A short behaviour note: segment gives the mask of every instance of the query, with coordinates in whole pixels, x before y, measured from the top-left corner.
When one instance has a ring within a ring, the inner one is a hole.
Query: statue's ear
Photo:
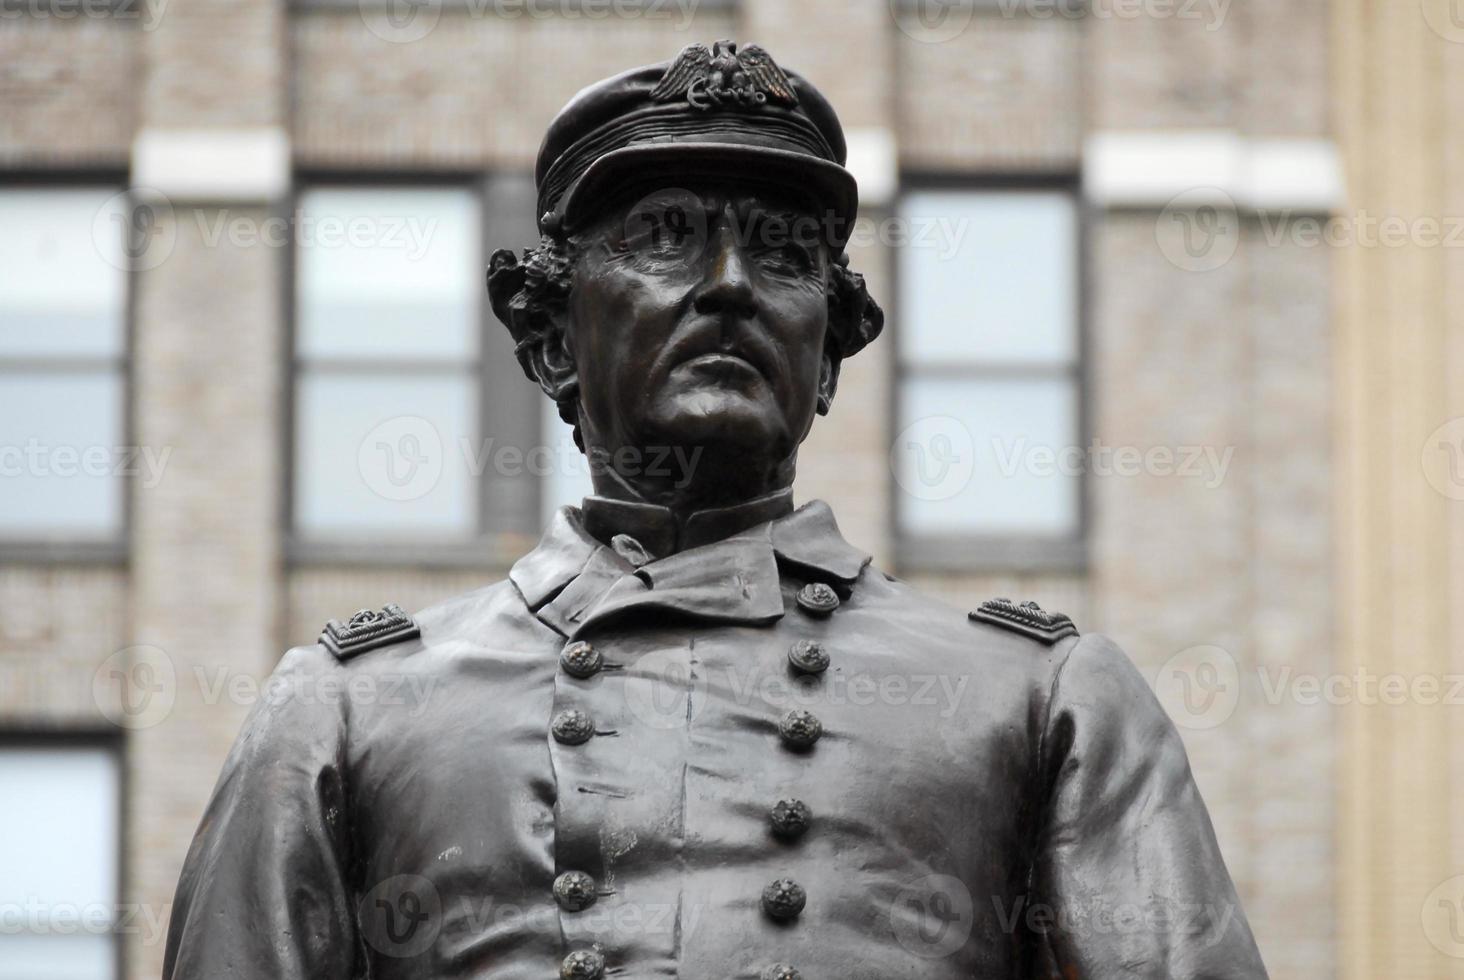
[[[884,323],[883,311],[869,294],[863,277],[848,268],[848,258],[845,253],[830,263],[826,291],[828,306],[828,332],[819,379],[818,412],[828,414],[837,385],[842,360],[856,353],[879,335]]]
[[[826,344],[821,359],[817,396],[817,410],[819,415],[828,415],[831,408],[833,398],[837,387],[842,359],[836,348],[836,343],[832,338]]]
[[[556,247],[546,240],[538,249],[526,250],[522,261],[509,250],[499,249],[490,258],[487,281],[491,305],[496,315],[508,328],[515,342],[515,353],[525,373],[558,403],[569,397],[578,384],[577,370],[567,344],[569,280],[572,272],[562,257],[544,254]]]

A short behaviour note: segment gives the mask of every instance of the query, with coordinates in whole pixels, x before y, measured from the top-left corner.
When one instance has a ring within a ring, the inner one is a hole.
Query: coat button
[[[824,672],[830,664],[830,657],[820,642],[809,639],[801,639],[792,644],[788,653],[788,660],[795,670],[807,674],[818,674]]]
[[[560,712],[554,716],[551,727],[554,738],[563,745],[578,745],[586,742],[594,735],[594,723],[588,714],[577,709],[568,709]]]
[[[563,959],[560,970],[561,980],[598,980],[603,976],[605,969],[605,958],[598,950],[588,949],[572,952]]]
[[[797,604],[807,613],[817,616],[826,616],[833,612],[840,604],[840,600],[833,588],[823,582],[813,582],[802,587],[796,597]]]
[[[810,809],[803,801],[795,799],[785,799],[777,802],[772,808],[769,815],[772,831],[777,837],[790,840],[800,837],[809,829],[812,817]]]
[[[764,911],[772,918],[779,921],[788,921],[797,917],[804,909],[806,902],[806,893],[802,886],[790,879],[777,879],[768,884],[762,892],[761,901]]]
[[[768,967],[762,972],[760,980],[801,980],[801,973],[791,966],[784,964],[775,964]]]
[[[823,734],[823,728],[819,719],[809,711],[802,709],[796,709],[787,713],[781,720],[779,726],[780,735],[787,746],[794,749],[806,749],[812,747]]]
[[[571,676],[580,679],[587,679],[600,671],[603,665],[603,657],[593,645],[584,641],[576,641],[564,646],[559,657],[562,670]]]
[[[553,883],[553,893],[556,901],[562,909],[572,912],[578,912],[594,904],[597,896],[595,879],[587,873],[580,871],[566,871],[558,876]]]

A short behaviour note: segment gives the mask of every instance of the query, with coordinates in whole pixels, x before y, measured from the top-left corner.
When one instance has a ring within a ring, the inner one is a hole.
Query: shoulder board
[[[1050,645],[1066,637],[1080,635],[1069,616],[1062,613],[1045,611],[1035,602],[1016,603],[1004,597],[985,601],[977,610],[971,611],[968,615],[971,620],[989,623],[1038,640]]]
[[[396,604],[387,604],[380,610],[364,609],[357,612],[344,624],[337,620],[330,620],[320,635],[319,640],[336,658],[343,661],[366,651],[421,636],[417,623]]]

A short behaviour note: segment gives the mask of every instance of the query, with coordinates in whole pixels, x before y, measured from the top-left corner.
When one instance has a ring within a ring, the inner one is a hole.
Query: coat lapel
[[[537,618],[566,637],[576,637],[601,623],[651,612],[675,614],[709,622],[764,624],[777,621],[784,613],[779,566],[786,566],[802,577],[829,582],[847,593],[870,557],[843,541],[828,505],[815,500],[787,516],[703,546],[680,552],[636,568],[584,531],[577,508],[563,507],[555,516],[537,548],[514,565],[510,577]]]

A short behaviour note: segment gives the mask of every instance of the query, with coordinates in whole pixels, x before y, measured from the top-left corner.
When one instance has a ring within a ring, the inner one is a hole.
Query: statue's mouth
[[[763,379],[763,374],[752,362],[741,356],[724,352],[719,352],[699,356],[688,360],[679,366],[718,381],[729,382],[744,382],[750,378]]]

